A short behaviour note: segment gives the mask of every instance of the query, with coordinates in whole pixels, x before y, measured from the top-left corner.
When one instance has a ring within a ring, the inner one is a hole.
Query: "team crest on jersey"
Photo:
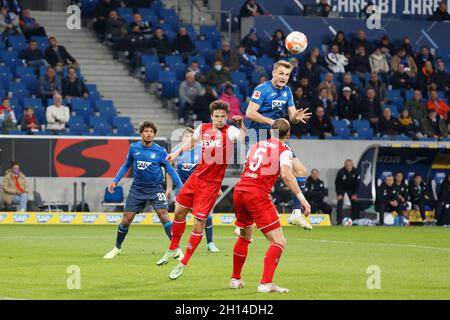
[[[253,96],[252,94],[252,99],[258,99],[260,98],[261,92],[259,91],[254,91]]]
[[[137,161],[137,168],[140,170],[144,170],[153,163],[149,162],[143,161]]]
[[[286,101],[282,100],[273,100],[272,103],[272,109],[278,108],[280,111],[282,108],[286,103]]]
[[[285,91],[283,94],[283,97],[287,97],[287,93]]]
[[[156,155],[155,153],[152,153],[150,157],[151,159],[155,159]]]

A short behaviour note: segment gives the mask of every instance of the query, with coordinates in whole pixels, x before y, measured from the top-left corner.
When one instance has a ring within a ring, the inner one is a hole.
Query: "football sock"
[[[301,204],[296,195],[291,192],[292,200],[292,206],[293,210],[297,209],[301,209]],[[296,179],[299,186],[302,192],[304,192],[305,186],[305,177],[297,177]]]
[[[118,231],[117,230],[116,245],[115,243],[116,248],[121,249],[121,246],[128,232],[129,228],[127,227],[125,227],[121,224],[119,224]]]
[[[248,251],[248,247],[251,242],[251,241],[238,237],[238,240],[237,240],[233,250],[233,271],[232,278],[237,279],[241,279],[241,271],[245,262],[247,255]]]
[[[206,221],[205,230],[206,235],[207,243],[209,243],[213,241],[213,237],[212,220],[212,215],[210,214],[207,219]]]
[[[187,265],[192,255],[195,251],[197,247],[201,241],[203,234],[204,233],[198,233],[192,232],[190,237],[188,243],[185,255],[181,262],[182,263],[185,265]]]
[[[180,221],[174,219],[171,231],[171,243],[169,248],[170,250],[174,250],[178,248],[179,247],[179,243],[184,232],[186,228],[186,221],[185,219]]]
[[[171,220],[167,221],[167,222],[163,224],[163,227],[169,239],[171,239],[171,235],[172,227],[173,224]]]
[[[264,269],[262,278],[260,283],[264,284],[265,283],[272,283],[273,279],[273,276],[284,248],[281,244],[277,243],[272,243],[269,247],[264,258]]]

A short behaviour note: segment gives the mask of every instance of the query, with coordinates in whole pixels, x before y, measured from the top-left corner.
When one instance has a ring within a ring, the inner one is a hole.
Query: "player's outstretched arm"
[[[309,108],[301,109],[297,110],[295,106],[289,106],[287,110],[288,110],[289,118],[291,123],[296,124],[300,122],[306,124],[306,120],[307,122],[313,113],[309,112]]]
[[[310,205],[302,193],[299,187],[296,179],[293,173],[292,174],[292,169],[290,166],[286,165],[281,165],[280,169],[281,173],[281,176],[284,182],[291,192],[292,192],[296,195],[303,207],[305,216],[309,216],[311,209]]]
[[[109,193],[113,193],[114,189],[126,173],[127,173],[131,166],[133,162],[133,154],[130,147],[125,163],[121,166],[114,180],[108,188]]]
[[[274,120],[270,118],[264,116],[258,112],[260,105],[254,102],[250,102],[247,109],[246,113],[246,117],[249,119],[259,123],[271,125],[273,124]]]
[[[201,128],[201,124],[195,131],[193,136],[184,143],[178,148],[167,156],[166,159],[168,162],[173,163],[178,157],[181,153],[191,150],[201,139],[201,133],[200,135]]]

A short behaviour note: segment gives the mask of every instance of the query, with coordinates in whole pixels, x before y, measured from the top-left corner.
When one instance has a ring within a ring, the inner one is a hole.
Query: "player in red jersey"
[[[235,186],[233,198],[236,218],[235,225],[241,229],[240,235],[234,247],[233,256],[233,272],[230,284],[230,288],[242,288],[244,283],[241,279],[241,271],[247,256],[248,247],[251,242],[254,222],[271,244],[264,258],[264,268],[263,275],[257,290],[262,293],[277,292],[289,292],[289,290],[278,286],[272,283],[274,273],[286,243],[281,227],[277,210],[271,200],[269,195],[280,173],[286,185],[298,198],[304,210],[305,217],[310,214],[310,206],[300,189],[293,173],[293,154],[291,150],[285,143],[290,133],[290,123],[284,119],[276,119],[271,126],[271,138],[254,144],[250,149],[248,154],[245,168],[239,181]]]
[[[193,228],[184,257],[168,276],[173,281],[182,275],[190,258],[201,241],[206,220],[214,205],[221,188],[222,183],[228,163],[234,153],[234,141],[245,144],[246,129],[240,116],[233,117],[234,122],[238,125],[239,129],[234,126],[229,126],[226,122],[229,110],[229,103],[220,100],[216,100],[210,104],[212,123],[203,123],[197,127],[192,138],[186,142],[183,146],[167,156],[167,160],[170,162],[177,158],[179,154],[193,148],[196,143],[202,143],[201,161],[184,185],[176,198],[175,215],[173,223],[171,243],[168,251],[156,264],[164,265],[172,258],[178,258],[178,246],[186,227],[186,216],[191,209],[195,218]]]

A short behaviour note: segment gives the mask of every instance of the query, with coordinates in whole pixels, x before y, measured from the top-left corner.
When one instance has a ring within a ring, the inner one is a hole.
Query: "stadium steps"
[[[199,32],[200,24],[200,20],[202,25],[216,25],[213,14],[208,13],[203,13],[200,17],[200,12],[194,7],[194,21],[193,25],[196,32]],[[179,10],[177,11],[180,18],[184,23],[191,23],[192,9],[191,0],[179,0]],[[194,0],[197,4],[202,10],[202,11],[210,9],[203,4],[203,0]],[[170,2],[174,2],[173,8],[177,10],[178,1],[172,1],[168,0],[166,4],[167,7],[171,7]]]
[[[112,100],[120,116],[130,116],[133,124],[137,128],[142,120],[149,119],[155,121],[158,125],[159,130],[158,137],[170,137],[172,130],[179,127],[177,119],[175,114],[164,109],[161,102],[156,96],[149,94],[141,81],[130,76],[126,66],[114,59],[109,49],[97,42],[94,34],[87,27],[80,30],[69,30],[66,26],[66,12],[32,11],[32,15],[45,27],[49,36],[55,36],[59,43],[65,46],[72,55],[80,62],[82,74],[88,83],[96,84],[103,99]]]

